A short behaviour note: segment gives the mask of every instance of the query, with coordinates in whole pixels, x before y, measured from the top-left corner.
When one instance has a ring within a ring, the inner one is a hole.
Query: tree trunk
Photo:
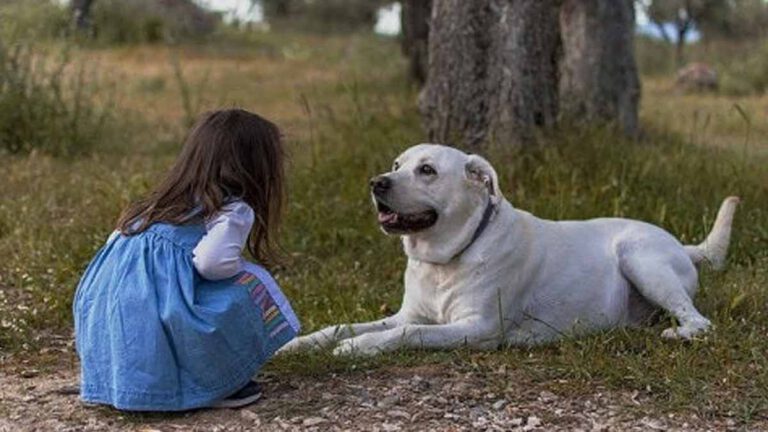
[[[426,84],[420,97],[420,107],[430,140],[472,147],[491,141],[507,144],[527,143],[532,128],[551,125],[556,121],[557,111],[558,58],[560,54],[560,40],[558,22],[558,0],[434,0],[428,50],[429,64]]]
[[[289,2],[290,1],[287,0],[283,1],[278,1],[275,10],[276,15],[280,17],[284,17],[288,16],[290,12],[290,7]]]
[[[679,69],[685,65],[685,60],[684,49],[686,41],[689,24],[679,26],[677,31],[676,50],[676,62]]]
[[[684,47],[686,42],[687,34],[693,24],[693,8],[691,2],[687,0],[682,8],[678,13],[678,15],[675,19],[675,24],[677,29],[676,52],[676,59],[678,68],[685,66]]]
[[[401,17],[402,39],[402,51],[409,61],[409,76],[422,85],[426,80],[427,73],[428,49],[428,42],[432,4],[432,0],[404,0],[402,3]]]
[[[671,39],[668,32],[666,27],[665,27],[664,23],[657,21],[653,21],[654,24],[657,28],[664,41],[667,43],[671,43]]]
[[[632,0],[565,0],[562,7],[560,18],[563,37],[564,57],[561,70],[560,93],[560,117],[569,122],[614,123],[621,127],[626,134],[635,135],[638,125],[638,106],[640,94],[640,84],[634,56],[634,43],[633,39],[635,20]]]
[[[83,32],[90,30],[91,26],[90,12],[93,4],[93,0],[71,0],[71,7],[73,23],[76,30]]]
[[[260,1],[264,15],[268,18],[276,18],[281,19],[286,18],[291,15],[292,7],[291,0],[251,0],[251,5],[254,5]]]

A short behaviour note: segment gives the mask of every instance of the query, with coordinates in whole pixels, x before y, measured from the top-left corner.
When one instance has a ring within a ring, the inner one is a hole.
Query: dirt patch
[[[486,374],[453,370],[450,366],[391,367],[372,371],[329,375],[320,377],[267,375],[261,378],[266,396],[258,403],[240,410],[203,410],[180,414],[140,414],[119,412],[108,408],[87,406],[80,403],[76,394],[78,381],[77,369],[71,368],[48,374],[19,374],[0,373],[0,431],[99,431],[108,430],[131,431],[237,431],[253,430],[268,431],[298,430],[319,431],[420,431],[429,430],[466,431],[594,430],[722,430],[733,429],[766,430],[768,421],[745,425],[728,418],[704,420],[691,413],[661,414],[649,412],[643,396],[636,393],[609,392],[596,387],[590,394],[576,395],[556,394],[543,386],[524,381],[516,382],[514,373],[505,375],[506,383],[495,382]]]

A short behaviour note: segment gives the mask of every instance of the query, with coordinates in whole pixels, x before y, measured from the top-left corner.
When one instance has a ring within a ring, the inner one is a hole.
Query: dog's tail
[[[737,205],[741,200],[735,196],[730,196],[724,200],[718,212],[712,229],[704,241],[698,245],[687,245],[685,248],[691,260],[696,264],[706,260],[715,270],[721,270],[725,264],[725,260],[730,240],[732,222]]]

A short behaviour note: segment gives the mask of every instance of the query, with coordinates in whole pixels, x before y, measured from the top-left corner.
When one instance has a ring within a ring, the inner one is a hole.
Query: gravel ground
[[[396,367],[318,377],[299,376],[293,377],[269,375],[261,378],[266,396],[258,403],[240,410],[203,410],[181,414],[129,414],[102,407],[85,406],[79,402],[76,394],[78,378],[74,367],[48,374],[30,370],[19,373],[0,373],[0,431],[101,431],[108,430],[131,431],[281,431],[285,430],[330,431],[414,431],[437,430],[441,431],[630,430],[768,430],[768,422],[763,420],[747,425],[739,424],[732,418],[702,419],[691,413],[666,414],[654,413],[642,395],[607,391],[595,387],[590,393],[568,396],[555,394],[542,386],[515,379],[514,372],[470,373],[455,371],[448,365],[433,365],[408,368]],[[498,394],[488,388],[505,388]]]

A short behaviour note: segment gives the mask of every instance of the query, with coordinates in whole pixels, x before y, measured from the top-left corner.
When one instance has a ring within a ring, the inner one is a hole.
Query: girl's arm
[[[254,212],[248,205],[241,201],[235,201],[223,207],[221,211],[211,220],[206,223],[207,232],[200,241],[193,251],[193,264],[203,278],[211,280],[217,280],[229,278],[241,272],[243,268],[242,250],[247,241],[254,219]]]

